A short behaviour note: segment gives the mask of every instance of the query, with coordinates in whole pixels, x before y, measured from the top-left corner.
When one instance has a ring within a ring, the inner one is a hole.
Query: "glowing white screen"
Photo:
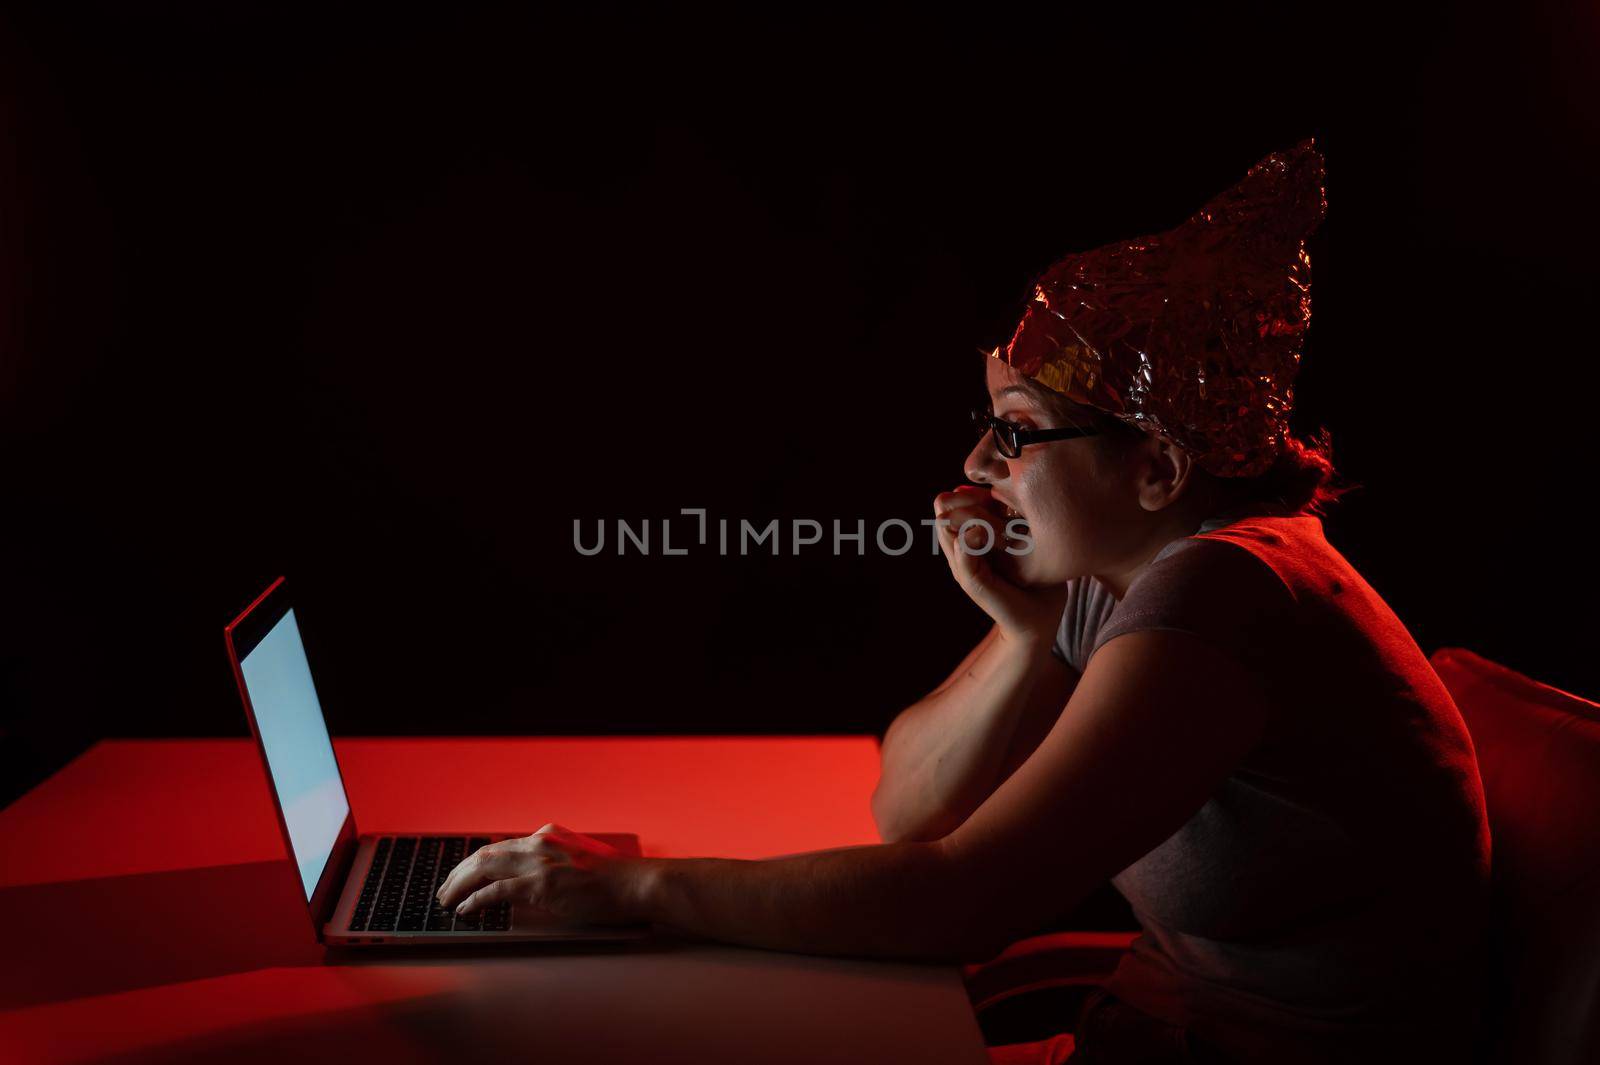
[[[292,608],[241,662],[242,671],[304,889],[309,900],[328,861],[349,807]]]

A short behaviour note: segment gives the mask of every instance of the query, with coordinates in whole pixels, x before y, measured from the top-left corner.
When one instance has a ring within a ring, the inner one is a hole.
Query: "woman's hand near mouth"
[[[1065,585],[1034,588],[1018,584],[1012,577],[1014,556],[1006,553],[1005,509],[993,499],[990,489],[965,485],[936,496],[934,503],[935,518],[949,519],[950,524],[937,526],[939,542],[956,581],[976,604],[997,623],[1002,637],[1013,641],[1051,644],[1058,629],[1068,593]],[[981,553],[985,540],[985,531],[975,525],[967,526],[965,550],[956,541],[967,522],[983,523],[989,527],[988,551]]]

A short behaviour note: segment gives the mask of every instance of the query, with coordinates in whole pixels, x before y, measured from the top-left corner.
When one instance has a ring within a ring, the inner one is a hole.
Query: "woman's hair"
[[[1324,426],[1305,440],[1286,433],[1283,447],[1268,471],[1251,478],[1219,477],[1201,469],[1197,473],[1215,483],[1219,499],[1225,507],[1261,503],[1277,505],[1292,513],[1323,514],[1346,493],[1362,486],[1346,481],[1334,466],[1331,435]],[[1108,413],[1082,405],[1068,406],[1060,394],[1025,378],[1025,385],[1051,410],[1069,424],[1082,424],[1086,419],[1100,434],[1093,438],[1103,455],[1115,455],[1148,436],[1147,432]]]

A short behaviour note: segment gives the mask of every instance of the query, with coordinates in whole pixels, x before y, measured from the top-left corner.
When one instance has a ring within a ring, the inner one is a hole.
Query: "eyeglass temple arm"
[[[1074,438],[1084,436],[1097,435],[1100,430],[1072,427],[1038,430],[1017,430],[1016,437],[1022,442],[1042,441]]]

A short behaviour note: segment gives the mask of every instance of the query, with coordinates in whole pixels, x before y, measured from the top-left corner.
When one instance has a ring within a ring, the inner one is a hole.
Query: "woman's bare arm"
[[[886,842],[936,840],[961,823],[1036,747],[1071,695],[1077,672],[1049,654],[1071,586],[1023,587],[1013,582],[998,559],[960,547],[957,533],[975,523],[990,525],[989,544],[1000,540],[994,532],[1004,517],[987,489],[964,485],[934,499],[940,546],[958,584],[995,622],[989,633],[940,687],[899,714],[882,739],[880,778],[870,804],[881,836]]]
[[[1064,711],[1039,747],[959,828],[943,839],[835,849],[761,861],[710,859],[643,859],[630,892],[643,919],[727,942],[798,952],[951,961],[982,961],[1030,932],[1168,837],[1199,809],[1259,738],[1269,713],[1264,693],[1251,673],[1194,635],[1149,629],[1115,637],[1098,650]]]
[[[1098,648],[1066,709],[1034,754],[968,820],[940,842],[963,886],[953,889],[969,908],[985,914],[989,944],[996,950],[1029,933],[1161,843],[1193,816],[1262,737],[1271,709],[1260,680],[1235,659],[1190,632],[1141,630],[1115,637]]]
[[[885,842],[938,839],[963,822],[1037,747],[1069,699],[1077,678],[1077,672],[1051,655],[1047,641],[1005,638],[997,623],[939,688],[901,713],[890,726],[882,742],[880,779],[871,800],[874,819]]]

